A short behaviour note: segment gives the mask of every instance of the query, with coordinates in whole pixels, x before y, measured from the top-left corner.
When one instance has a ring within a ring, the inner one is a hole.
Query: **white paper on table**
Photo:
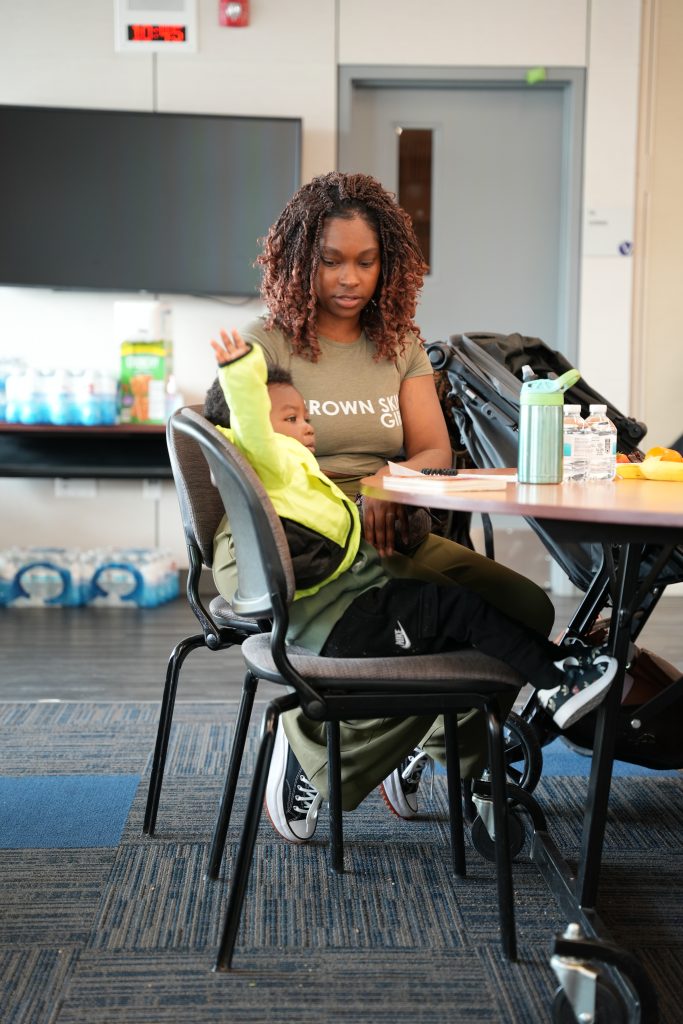
[[[471,475],[466,477],[458,475],[454,477],[448,476],[441,477],[418,474],[414,477],[386,475],[381,480],[381,485],[384,489],[389,490],[428,494],[447,491],[454,493],[461,491],[475,491],[504,490],[510,481],[510,477],[492,476],[482,477]]]
[[[496,481],[497,488],[487,487],[483,489],[501,489],[509,483],[517,481],[517,474],[507,474],[503,477],[499,474],[473,473],[465,471],[460,471],[454,476],[447,474],[441,476],[437,474],[425,474],[399,463],[388,461],[388,466],[390,470],[391,477],[384,477],[385,482],[392,477],[411,477],[433,482],[446,482],[453,483],[459,481],[477,482],[482,481]]]
[[[405,466],[404,464],[396,463],[389,461],[387,464],[390,470],[390,474],[393,476],[424,476],[421,472]]]

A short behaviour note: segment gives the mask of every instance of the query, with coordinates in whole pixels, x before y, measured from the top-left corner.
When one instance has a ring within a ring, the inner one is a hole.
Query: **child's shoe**
[[[570,656],[554,663],[563,674],[564,678],[560,685],[551,689],[539,690],[536,695],[540,703],[552,717],[558,728],[567,729],[589,712],[603,700],[616,673],[618,664],[616,659],[602,652],[604,648],[596,648],[586,656]]]

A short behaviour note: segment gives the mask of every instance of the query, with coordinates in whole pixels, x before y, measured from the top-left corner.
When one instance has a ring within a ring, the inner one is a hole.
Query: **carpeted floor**
[[[5,1024],[142,1024],[385,1022],[389,1024],[534,1024],[550,1020],[555,979],[548,962],[551,939],[566,924],[525,849],[514,865],[520,962],[508,965],[500,955],[493,866],[468,848],[468,879],[457,882],[449,869],[444,777],[437,774],[418,821],[406,824],[389,815],[376,793],[345,819],[346,873],[340,878],[327,873],[325,816],[314,844],[295,848],[278,840],[267,822],[262,823],[233,973],[212,973],[226,895],[225,881],[205,882],[203,876],[235,709],[234,703],[180,704],[177,710],[157,835],[151,840],[140,833],[158,709],[157,703],[38,703],[0,704],[1,789],[0,898],[0,1020]],[[614,779],[599,909],[615,940],[637,954],[657,988],[662,1022],[681,1021],[677,994],[683,982],[683,804],[680,778],[655,774]],[[545,776],[537,791],[559,848],[571,859],[576,856],[587,780],[574,774]],[[55,827],[55,804],[69,820],[69,829]],[[239,821],[246,788],[241,787],[233,820]]]

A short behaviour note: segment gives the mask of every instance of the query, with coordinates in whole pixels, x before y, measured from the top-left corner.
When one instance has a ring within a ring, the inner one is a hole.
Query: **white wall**
[[[15,0],[0,0],[4,28],[0,40],[0,102],[144,109],[168,110],[301,116],[304,124],[303,179],[335,167],[337,63],[466,66],[575,66],[587,68],[585,208],[616,209],[627,221],[633,216],[638,76],[639,0],[483,0],[423,0],[258,0],[252,4],[252,25],[244,29],[220,28],[215,0],[199,0],[199,51],[194,55],[159,55],[155,62],[149,55],[121,55],[114,53],[114,0],[41,0],[31,5]],[[100,483],[96,499],[54,499],[52,481],[0,480],[0,548],[13,543],[158,543],[172,546],[184,564],[184,548],[172,486],[166,485],[160,503],[143,498],[141,483]],[[114,331],[113,301],[130,296],[0,288],[0,356],[30,354],[51,365],[116,366],[119,340]],[[624,408],[629,403],[631,259],[588,254],[582,260],[580,367],[590,382]],[[256,302],[231,306],[191,298],[163,296],[172,304],[177,379],[187,401],[200,401],[214,371],[207,341],[222,323],[240,325],[260,308]]]

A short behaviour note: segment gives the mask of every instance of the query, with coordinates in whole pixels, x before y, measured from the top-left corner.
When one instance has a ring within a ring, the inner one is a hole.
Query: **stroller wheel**
[[[477,816],[472,823],[470,835],[473,847],[484,859],[494,862],[496,858],[495,849],[495,840],[491,836],[482,817]],[[511,859],[515,858],[523,848],[526,838],[525,830],[518,816],[509,812],[508,819],[509,849]]]
[[[630,1018],[626,1007],[615,986],[608,980],[602,977],[597,980],[596,994],[595,1017],[596,1024],[627,1024]],[[563,989],[556,990],[552,1011],[552,1018],[553,1024],[576,1024],[577,1019],[573,1009]]]
[[[542,748],[537,733],[527,721],[514,712],[510,712],[503,726],[507,775],[511,782],[530,793],[534,790],[541,776],[543,764]]]

